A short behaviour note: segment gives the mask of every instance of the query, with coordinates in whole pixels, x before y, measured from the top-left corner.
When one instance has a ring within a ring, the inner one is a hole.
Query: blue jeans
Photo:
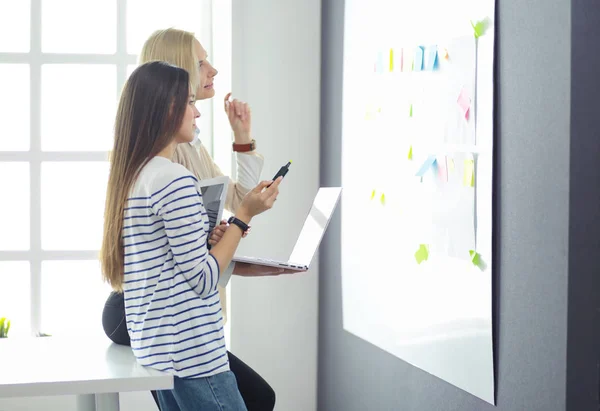
[[[212,376],[200,378],[186,379],[174,377],[174,389],[158,391],[158,397],[161,411],[247,411],[247,410],[238,388],[235,376],[231,371],[226,371]]]

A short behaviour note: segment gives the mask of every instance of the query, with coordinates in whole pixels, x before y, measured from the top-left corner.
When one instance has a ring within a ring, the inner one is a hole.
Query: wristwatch
[[[250,143],[242,144],[238,144],[234,142],[232,145],[234,153],[235,152],[248,152],[252,151],[256,149],[256,142],[253,138]]]
[[[228,220],[228,224],[233,224],[237,226],[242,230],[243,236],[246,236],[249,232],[251,227],[250,226],[234,216],[231,216]]]

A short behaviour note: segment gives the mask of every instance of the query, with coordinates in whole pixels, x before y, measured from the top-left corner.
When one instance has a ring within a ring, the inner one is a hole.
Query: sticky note
[[[385,195],[383,192],[380,197],[380,203],[383,205],[385,205]]]
[[[413,62],[413,71],[422,71],[423,67],[423,62],[424,52],[423,47],[420,46],[415,48],[415,56]]]
[[[377,55],[377,71],[378,73],[382,73],[383,71],[383,54],[382,52],[378,52]]]
[[[373,200],[375,196],[376,192],[376,190],[373,190],[371,194],[371,195],[370,199]]]
[[[413,117],[413,105],[411,102],[409,109],[409,117]]]
[[[429,252],[429,245],[425,244],[420,244],[419,248],[414,254],[417,264],[421,264],[424,261],[428,260]]]
[[[474,168],[474,160],[466,160],[465,159],[464,164],[463,185],[469,187],[474,187],[474,181],[475,177]]]
[[[393,49],[390,49],[389,54],[389,72],[393,72],[394,68],[394,53]]]
[[[474,31],[474,37],[477,39],[483,35],[487,29],[489,25],[489,20],[490,19],[486,18],[485,19],[475,22],[471,21],[471,24]]]
[[[447,49],[445,48],[443,49],[441,54],[443,59],[447,61],[449,60],[449,53]]]
[[[482,271],[486,271],[487,265],[479,253],[478,253],[474,250],[469,250],[469,252],[471,259],[472,263]]]
[[[408,156],[408,160],[412,160],[413,158],[413,151],[412,144],[409,149]]]
[[[430,155],[425,161],[417,172],[415,176],[423,177],[424,174],[432,167],[433,167],[436,162],[436,158],[434,155]]]
[[[425,50],[424,65],[423,70],[428,71],[432,71],[436,69],[437,67],[437,54],[438,56],[437,46],[428,46]]]
[[[396,60],[399,64],[399,71],[403,71],[403,49],[401,48],[398,50],[396,50],[396,55],[395,55],[397,60]]]
[[[448,157],[444,156],[440,159],[437,159],[436,164],[437,164],[438,174],[440,180],[448,182],[448,175],[447,158]]]
[[[414,50],[410,48],[405,48],[403,49],[402,62],[402,71],[404,72],[408,72],[412,71],[414,56]]]
[[[467,120],[469,119],[469,115],[471,102],[471,99],[468,92],[465,87],[463,88],[460,93],[457,100],[457,103],[461,112],[461,115]]]

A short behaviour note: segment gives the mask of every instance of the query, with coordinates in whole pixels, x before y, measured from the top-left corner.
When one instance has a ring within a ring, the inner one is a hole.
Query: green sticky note
[[[471,24],[474,31],[474,36],[476,39],[480,37],[484,34],[487,29],[489,21],[487,18],[486,19],[479,21],[475,22],[471,21]]]
[[[371,195],[370,199],[373,200],[375,196],[376,192],[376,190],[373,190],[371,194]]]
[[[409,149],[408,156],[408,160],[412,160],[413,158],[413,151],[412,144]]]
[[[429,252],[429,246],[426,244],[420,244],[419,248],[415,253],[415,258],[418,264],[420,264],[424,261],[428,260]]]
[[[410,104],[409,113],[409,117],[413,117],[413,104]]]
[[[478,267],[481,271],[486,271],[484,270],[488,267],[487,266],[481,255],[474,250],[469,250],[469,253],[471,257],[471,260],[474,266]]]
[[[382,193],[380,199],[380,203],[383,205],[385,205],[385,195],[386,194]]]

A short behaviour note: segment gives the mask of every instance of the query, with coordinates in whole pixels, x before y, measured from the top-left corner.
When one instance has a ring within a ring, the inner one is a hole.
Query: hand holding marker
[[[291,161],[289,161],[286,165],[282,166],[272,180],[274,182],[277,178],[285,176],[289,170],[290,164],[291,166]],[[272,183],[267,186],[268,189],[270,187]]]

